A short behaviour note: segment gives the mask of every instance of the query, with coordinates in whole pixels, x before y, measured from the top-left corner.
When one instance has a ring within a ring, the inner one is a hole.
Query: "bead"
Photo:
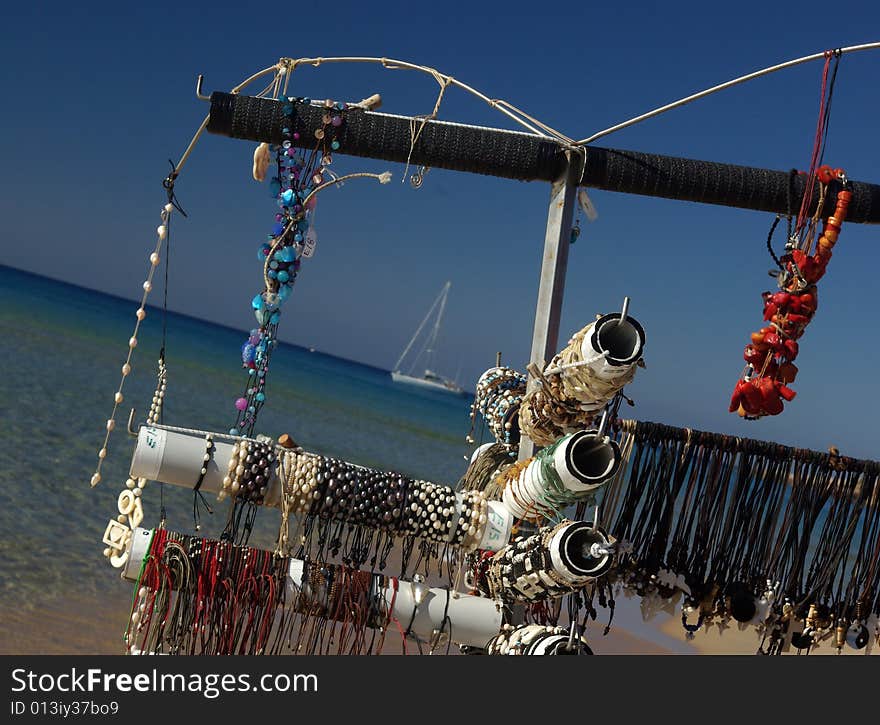
[[[101,474],[97,471],[91,478],[90,482],[92,487],[96,486],[101,480]]]
[[[166,236],[167,232],[167,228],[165,225],[161,225],[157,227],[157,234],[160,239],[164,239]]]
[[[152,283],[148,280],[147,280],[142,285],[145,292],[150,292],[152,288]]]
[[[106,458],[107,452],[107,448],[103,448],[99,450],[98,454],[98,458],[102,460]]]
[[[153,266],[157,266],[159,263],[160,259],[159,255],[155,252],[154,252],[150,255],[149,259],[152,265]]]
[[[130,348],[135,348],[137,345],[137,338],[134,336],[132,336],[129,341],[129,344],[128,342]]]
[[[121,372],[123,376],[127,376],[130,372],[131,371],[131,367],[129,363],[125,363],[121,368]],[[135,346],[130,344],[130,348]],[[135,340],[135,344],[136,346],[136,342]]]
[[[108,431],[112,431],[115,427],[115,421],[112,419],[108,419],[106,423],[106,428]]]
[[[119,404],[123,402],[124,397],[122,393],[120,392],[116,392],[114,396],[114,399],[115,403]]]
[[[146,313],[144,308],[142,307],[136,311],[136,318],[140,321],[141,321],[146,317]]]

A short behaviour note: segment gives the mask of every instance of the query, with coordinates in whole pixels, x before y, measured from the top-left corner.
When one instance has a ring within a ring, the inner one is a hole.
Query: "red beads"
[[[786,385],[795,381],[798,369],[793,363],[799,352],[798,341],[817,309],[817,291],[815,285],[824,274],[852,198],[852,192],[844,188],[837,193],[835,213],[827,218],[813,254],[809,254],[809,250],[795,249],[781,259],[784,269],[780,277],[780,292],[763,292],[764,318],[771,325],[751,334],[751,344],[746,346],[743,357],[749,367],[748,372],[735,386],[729,409],[743,417],[754,418],[782,413],[784,402],[790,402],[797,394]],[[846,183],[844,171],[824,165],[816,171],[817,179],[824,185],[836,180]]]

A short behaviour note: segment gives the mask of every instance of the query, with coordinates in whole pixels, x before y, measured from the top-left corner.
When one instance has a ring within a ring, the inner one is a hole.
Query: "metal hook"
[[[421,187],[424,181],[424,177],[430,169],[429,167],[422,165],[417,172],[410,176],[410,183],[413,189],[417,189]]]
[[[127,431],[129,436],[133,438],[138,438],[138,433],[133,427],[134,418],[136,414],[136,408],[131,408],[127,424]]]
[[[597,432],[597,437],[602,438],[605,434],[606,429],[608,420],[608,407],[607,404],[603,411],[600,420]]]
[[[566,647],[566,651],[571,651],[574,649],[574,645],[576,630],[577,622],[575,618],[572,618],[570,630],[568,640]]]
[[[627,317],[630,299],[627,295],[624,299],[621,312],[621,317],[616,323],[616,325],[621,325]]]
[[[203,79],[203,75],[199,74],[197,78],[196,91],[196,96],[199,100],[206,101],[210,101],[211,97],[202,94]]]

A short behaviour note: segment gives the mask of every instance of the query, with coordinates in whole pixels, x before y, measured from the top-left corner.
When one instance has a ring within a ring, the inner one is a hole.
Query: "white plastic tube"
[[[516,539],[490,560],[487,578],[492,595],[508,601],[537,601],[548,598],[557,598],[584,586],[607,572],[613,564],[613,542],[602,529],[584,521],[568,521],[549,531],[545,528],[531,536]]]
[[[395,587],[393,583],[386,586],[384,600],[389,606],[393,603],[391,618],[396,619],[404,630],[409,626],[412,633],[423,640],[430,640],[435,631],[442,631],[450,634],[452,641],[459,644],[483,648],[501,630],[502,616],[500,604],[491,599],[429,587],[423,583],[408,581],[398,581]],[[153,530],[138,528],[133,534],[128,562],[123,571],[123,578],[133,582],[137,581],[153,535]],[[307,585],[303,591],[304,561],[291,558],[287,582],[287,605],[292,606],[299,594],[311,595]]]
[[[645,333],[640,324],[633,318],[628,316],[622,320],[621,313],[611,313],[603,316],[591,325],[592,329],[583,339],[581,350],[584,361],[593,359],[598,363],[600,357],[605,364],[592,366],[595,371],[611,377],[611,371],[607,370],[608,367],[624,367],[636,363],[641,356],[645,342]]]
[[[201,466],[206,465],[207,470],[200,488],[203,493],[218,493],[222,488],[223,478],[226,474],[232,453],[233,444],[219,439],[214,439],[214,452],[211,460],[204,464],[205,445],[204,438],[196,434],[177,432],[154,426],[141,426],[129,473],[134,478],[144,478],[191,489],[199,478]],[[478,548],[497,552],[509,541],[513,520],[511,513],[500,501],[489,501],[486,526]],[[268,483],[263,505],[278,508],[281,503],[281,484],[274,472]],[[457,493],[458,506],[462,505],[461,493]]]
[[[476,647],[485,648],[491,638],[497,635],[502,625],[501,606],[492,599],[454,592],[439,588],[432,588],[422,583],[410,581],[399,581],[396,586],[388,585],[385,590],[385,603],[392,605],[391,618],[396,619],[405,631],[408,626],[414,635],[423,640],[430,640],[435,631],[447,632],[454,643]],[[295,559],[291,561],[288,581],[288,601],[292,602],[301,592],[307,597],[310,593],[307,586],[303,592],[304,562]],[[445,627],[443,621],[448,618]]]
[[[606,572],[610,567],[612,558],[610,553],[603,553],[598,556],[592,556],[592,546],[597,543],[604,551],[609,547],[610,541],[603,531],[586,522],[575,522],[558,531],[551,540],[548,547],[555,572],[573,586],[585,584]]]
[[[558,439],[552,458],[552,467],[562,486],[576,498],[599,488],[616,474],[621,464],[621,452],[616,442],[607,437],[599,437],[596,431],[581,431]],[[544,478],[541,461],[534,459],[502,492],[502,501],[515,518],[538,520],[553,512],[541,503],[550,485]]]
[[[507,628],[492,641],[488,649],[488,654],[499,655],[589,655],[593,654],[586,641],[582,638],[570,638],[570,634],[560,627],[545,626],[537,624],[526,624],[511,630]]]

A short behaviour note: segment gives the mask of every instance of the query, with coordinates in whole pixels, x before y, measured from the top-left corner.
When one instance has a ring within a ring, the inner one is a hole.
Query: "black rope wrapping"
[[[409,159],[413,164],[527,180],[548,174],[555,179],[565,171],[566,159],[554,142],[530,134],[504,131],[491,131],[478,127],[432,121],[425,124],[410,158],[413,130],[421,128],[422,120],[384,114],[348,112],[345,124],[336,132],[343,153],[355,156],[380,158],[389,161],[404,163]],[[283,114],[281,101],[214,92],[211,98],[211,113],[207,131],[237,138],[279,144],[284,140],[282,130],[290,119]],[[305,148],[314,147],[314,130],[320,127],[324,108],[296,102],[290,132],[301,134],[295,145]]]
[[[421,119],[370,112],[350,112],[338,137],[344,154],[476,173],[528,181],[553,181],[559,179],[567,168],[566,150],[552,139],[531,134],[428,120],[413,147],[412,131],[421,127]],[[805,176],[790,177],[789,172],[773,170],[587,146],[581,185],[605,190],[789,214],[791,198],[804,195]],[[282,129],[289,120],[283,114],[281,101],[216,92],[212,95],[208,132],[241,139],[278,144],[282,142]],[[851,181],[853,197],[848,210],[847,222],[880,223],[880,186]],[[314,130],[320,127],[323,108],[296,102],[292,130],[301,134],[296,144],[305,148],[314,146]],[[822,216],[833,215],[835,194],[827,194]],[[819,199],[815,189],[812,207]]]

